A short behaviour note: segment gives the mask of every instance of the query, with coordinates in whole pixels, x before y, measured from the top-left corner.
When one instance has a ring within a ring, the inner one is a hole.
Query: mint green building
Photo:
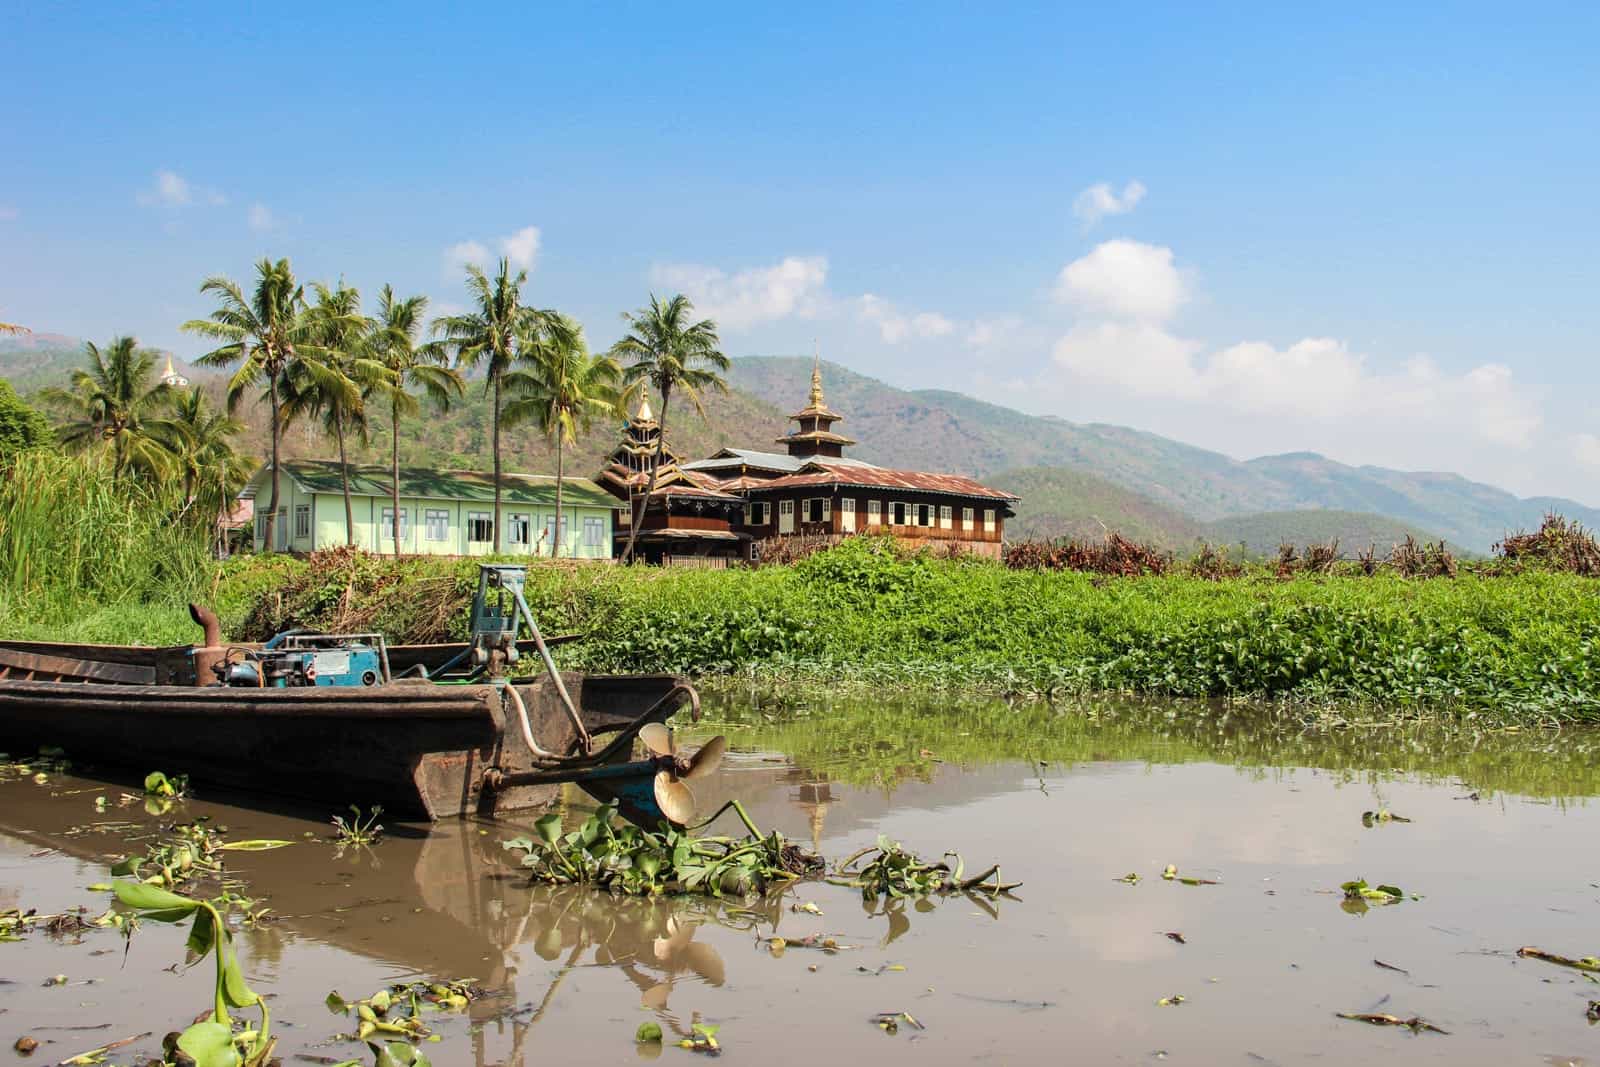
[[[463,556],[491,554],[494,540],[494,486],[490,473],[400,468],[400,501],[401,553]],[[339,463],[325,460],[288,460],[282,464],[277,542],[282,549],[303,552],[346,544],[345,514]],[[556,540],[556,478],[549,476],[502,472],[501,554],[552,556]],[[589,479],[568,478],[563,481],[561,556],[567,558],[611,559],[616,500]],[[351,497],[356,547],[379,553],[393,553],[391,474],[387,467],[351,465]],[[265,545],[265,511],[271,495],[271,465],[259,470],[241,493],[241,499],[254,501],[257,508],[254,518],[255,545]]]

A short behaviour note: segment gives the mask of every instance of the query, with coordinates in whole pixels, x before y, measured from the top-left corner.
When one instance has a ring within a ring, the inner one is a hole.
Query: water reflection
[[[863,900],[860,892],[815,882],[769,900],[617,899],[577,888],[533,886],[501,842],[531,832],[531,819],[395,827],[377,848],[341,850],[326,839],[325,811],[262,812],[202,798],[160,816],[138,811],[96,823],[92,797],[119,788],[68,775],[0,783],[0,898],[51,909],[104,901],[82,887],[104,879],[104,863],[172,820],[209,816],[233,836],[296,840],[289,849],[229,856],[229,864],[272,908],[274,921],[238,933],[250,976],[277,993],[287,1055],[347,1055],[320,1003],[330,989],[358,996],[407,977],[471,978],[490,992],[459,1020],[443,1019],[436,1061],[499,1064],[614,1061],[644,1018],[681,1037],[697,1018],[729,1024],[723,1038],[750,1052],[805,1040],[843,1060],[926,1062],[936,1038],[942,1058],[1055,1059],[1068,1036],[1091,1061],[1143,1060],[1150,1049],[1184,1049],[1193,1061],[1431,1058],[1437,1047],[1332,1021],[1334,1010],[1362,1010],[1384,997],[1451,1030],[1450,1063],[1504,1062],[1507,1039],[1563,1046],[1579,1037],[1581,981],[1505,954],[1527,942],[1581,954],[1591,951],[1593,814],[1582,801],[1600,790],[1595,733],[1481,732],[1432,726],[1310,729],[1292,717],[1249,709],[1097,702],[1067,708],[939,699],[797,700],[722,694],[707,701],[708,731],[728,732],[735,748],[717,775],[695,785],[704,811],[738,796],[762,829],[777,829],[835,860],[887,833],[927,855],[962,847],[972,869],[999,860],[1022,899]],[[125,971],[116,952],[92,959],[38,938],[7,947],[8,969],[26,977],[68,972],[104,984],[98,1011],[135,1032],[205,1006],[194,978],[148,981],[181,956],[181,933],[142,930]],[[1338,883],[1359,876],[1400,885],[1423,898],[1354,918],[1341,908]],[[4,990],[11,1019],[71,1026],[73,1006],[25,981]],[[925,1039],[886,1038],[865,1016],[905,1008],[934,1025]],[[1190,888],[1158,879],[1167,862],[1221,884]],[[1383,806],[1415,821],[1367,829],[1360,813]],[[1374,955],[1409,968],[1415,979],[1373,969]],[[807,946],[827,936],[847,948],[835,956]],[[1151,1007],[1174,992],[1190,998],[1178,1011]],[[562,799],[575,818],[589,803],[574,790]],[[776,934],[792,947],[778,958],[765,945]],[[1142,885],[1117,884],[1127,870],[1143,871]],[[1161,933],[1185,931],[1182,948]]]

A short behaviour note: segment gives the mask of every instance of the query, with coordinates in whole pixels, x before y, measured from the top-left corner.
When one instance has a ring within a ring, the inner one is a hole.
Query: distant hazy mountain
[[[1506,531],[1532,527],[1551,509],[1590,525],[1600,525],[1600,511],[1557,498],[1519,499],[1508,492],[1454,475],[1351,467],[1309,452],[1241,460],[1126,427],[1032,416],[946,390],[905,391],[827,362],[823,380],[829,405],[845,417],[837,429],[860,442],[850,454],[882,465],[969,474],[1022,495],[1021,512],[1011,528],[1018,536],[1095,535],[1107,528],[1183,550],[1199,539],[1276,547],[1278,539],[1300,543],[1337,537],[1352,550],[1375,540],[1381,547],[1409,531],[1484,554]],[[706,393],[704,419],[675,396],[668,437],[684,457],[699,457],[725,445],[776,449],[786,414],[805,406],[812,361],[793,357],[749,357],[734,360],[729,394]],[[400,447],[403,462],[462,467],[488,467],[489,418],[481,387],[474,383],[453,411],[404,420]],[[82,341],[38,333],[0,340],[0,373],[24,393],[64,381],[71,369],[83,365]],[[555,465],[549,441],[526,428],[507,434],[507,468],[547,472]],[[603,419],[567,453],[568,470],[592,474],[618,439],[619,426]],[[326,457],[331,446],[309,427],[295,427],[285,438],[288,455]],[[248,406],[245,448],[259,455],[266,445],[265,420],[258,407]],[[379,414],[370,446],[356,450],[353,460],[387,460],[387,420]],[[220,397],[221,374],[178,363],[181,371]]]
[[[1033,416],[942,390],[900,390],[833,364],[823,365],[829,405],[846,417],[837,429],[861,440],[855,455],[877,462],[962,473],[988,478],[1015,468],[1067,467],[1093,475],[1195,519],[1207,522],[1232,516],[1327,509],[1384,516],[1477,552],[1485,552],[1508,531],[1536,527],[1545,512],[1555,510],[1589,525],[1600,523],[1600,511],[1560,498],[1526,498],[1452,474],[1396,471],[1375,467],[1352,467],[1308,452],[1243,461],[1138,430],[1102,424],[1077,424],[1054,418]],[[803,405],[812,361],[797,357],[755,357],[736,360],[731,380],[735,386],[787,411]],[[1023,500],[1023,517],[1029,517],[1030,502]]]

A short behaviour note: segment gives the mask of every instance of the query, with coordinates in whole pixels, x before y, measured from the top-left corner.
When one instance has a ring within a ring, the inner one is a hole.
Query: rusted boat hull
[[[140,775],[155,770],[261,794],[324,800],[336,806],[383,804],[387,811],[430,818],[544,807],[559,798],[560,782],[518,782],[539,767],[493,686],[406,682],[370,687],[237,688],[98,680],[21,681],[16,666],[0,683],[0,750],[27,754],[42,746],[62,747],[77,763],[124,767]],[[600,745],[649,721],[663,721],[693,696],[675,675],[595,676],[566,673],[563,677],[587,729]],[[567,756],[577,750],[577,735],[547,679],[516,683],[540,748]],[[120,663],[101,645],[93,658],[54,655],[66,648],[12,645],[0,645],[14,665],[22,657],[52,657],[181,675],[162,661],[178,649],[140,649]],[[623,742],[605,763],[616,765],[629,760],[629,745]],[[491,768],[513,784],[494,789],[484,782]],[[48,675],[52,664],[36,661],[30,676]]]

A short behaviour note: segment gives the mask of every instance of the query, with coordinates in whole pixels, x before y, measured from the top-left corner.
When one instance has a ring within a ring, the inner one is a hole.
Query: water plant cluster
[[[520,837],[504,842],[504,849],[523,853],[522,864],[537,883],[589,885],[623,895],[648,896],[670,893],[701,893],[716,897],[769,892],[820,870],[821,862],[778,833],[761,835],[734,802],[750,833],[748,837],[699,836],[665,827],[653,832],[616,820],[616,804],[603,805],[573,830],[565,831],[560,813],[549,814],[535,821],[536,838]]]

